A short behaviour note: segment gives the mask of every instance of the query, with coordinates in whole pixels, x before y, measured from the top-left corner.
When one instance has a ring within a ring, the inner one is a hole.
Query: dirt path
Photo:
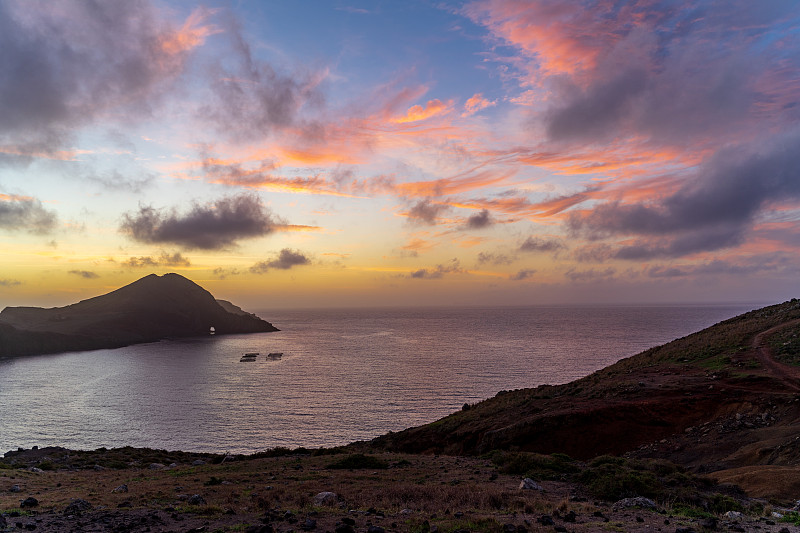
[[[765,338],[777,331],[784,328],[794,326],[800,323],[800,319],[784,323],[764,331],[755,336],[751,345],[754,353],[758,361],[764,366],[766,370],[784,383],[790,389],[800,392],[800,367],[787,365],[778,361],[773,358],[770,348],[765,342]]]

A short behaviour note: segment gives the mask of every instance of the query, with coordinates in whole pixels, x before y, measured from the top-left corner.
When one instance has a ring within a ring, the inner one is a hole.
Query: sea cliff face
[[[111,348],[174,337],[188,337],[208,335],[212,326],[216,334],[247,333],[278,331],[272,324],[227,302],[220,303],[206,290],[184,277],[177,274],[159,276],[152,274],[107,294],[58,308],[9,307],[0,312],[0,356],[30,355],[92,349]]]

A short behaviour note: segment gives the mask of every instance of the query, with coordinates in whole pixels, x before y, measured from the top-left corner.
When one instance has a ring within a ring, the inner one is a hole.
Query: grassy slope
[[[800,318],[800,301],[794,300],[734,317],[699,332],[630,357],[582,379],[563,385],[508,391],[430,424],[381,437],[372,443],[381,448],[397,451],[460,454],[480,454],[495,449],[518,450],[545,453],[561,452],[584,459],[604,454],[634,453],[667,458],[691,467],[715,470],[753,464],[800,464],[800,449],[790,444],[800,427],[800,407],[796,387],[760,366],[751,346],[756,334]],[[775,334],[790,338],[795,328]],[[740,453],[745,446],[756,446],[748,453]]]

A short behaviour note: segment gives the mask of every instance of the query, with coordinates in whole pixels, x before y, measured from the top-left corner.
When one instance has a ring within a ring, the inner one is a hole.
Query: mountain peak
[[[217,301],[211,293],[192,281],[176,273],[160,275],[151,274],[109,293],[63,307],[47,309],[26,307],[8,307],[0,313],[0,326],[12,327],[15,332],[3,334],[0,330],[0,355],[15,355],[25,353],[43,353],[87,349],[86,346],[105,348],[158,340],[169,337],[207,336],[212,326],[217,334],[278,331],[273,325],[228,303],[227,309]],[[40,338],[35,343],[33,337]]]

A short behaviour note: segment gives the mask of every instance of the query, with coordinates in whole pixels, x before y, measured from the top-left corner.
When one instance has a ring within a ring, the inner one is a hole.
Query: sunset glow
[[[172,1],[106,2],[11,0],[0,5],[0,305],[58,306],[104,293],[150,273],[178,272],[246,308],[426,305],[754,302],[782,301],[798,295],[800,271],[800,4],[794,1],[646,2],[480,0],[475,2],[313,3],[240,2],[203,5]]]

